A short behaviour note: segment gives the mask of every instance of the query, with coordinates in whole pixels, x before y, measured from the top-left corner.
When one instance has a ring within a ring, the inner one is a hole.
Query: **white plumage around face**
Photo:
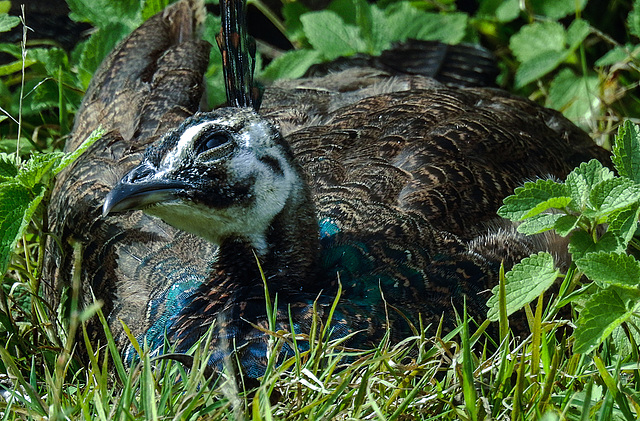
[[[104,212],[141,208],[148,214],[159,217],[177,228],[194,233],[218,244],[230,237],[239,237],[247,240],[259,254],[267,250],[265,232],[273,219],[302,188],[302,181],[292,161],[291,153],[275,128],[251,109],[222,109],[209,113],[198,114],[188,119],[174,131],[167,134],[161,142],[147,151],[142,162],[128,173],[109,195],[104,206]]]

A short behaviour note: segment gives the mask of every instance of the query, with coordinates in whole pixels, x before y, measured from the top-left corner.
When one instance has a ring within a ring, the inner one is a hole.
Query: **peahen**
[[[265,90],[260,113],[250,107],[249,90],[237,106],[199,113],[209,46],[195,36],[204,16],[196,0],[184,0],[148,20],[107,57],[89,87],[66,150],[73,150],[100,124],[107,133],[57,179],[49,212],[50,227],[62,244],[49,241],[46,276],[53,296],[70,281],[74,269],[83,279],[83,303],[99,298],[116,339],[129,359],[133,353],[119,320],[125,322],[135,336],[159,351],[166,336],[179,352],[185,352],[215,323],[211,363],[216,367],[234,349],[247,375],[261,376],[267,359],[265,286],[278,303],[276,329],[290,330],[289,313],[297,333],[309,330],[314,304],[320,317],[326,317],[341,284],[342,292],[332,320],[332,337],[339,338],[356,331],[347,344],[364,347],[380,339],[388,326],[396,339],[410,333],[409,326],[421,320],[434,329],[442,317],[445,330],[454,327],[453,308],[462,309],[464,296],[470,313],[479,320],[486,314],[487,291],[495,284],[501,260],[509,265],[534,251],[554,248],[554,239],[544,236],[525,239],[495,214],[503,198],[524,181],[544,177],[563,177],[579,163],[594,157],[607,160],[605,151],[558,113],[497,89],[448,86],[425,76],[351,64],[304,79],[280,82]]]

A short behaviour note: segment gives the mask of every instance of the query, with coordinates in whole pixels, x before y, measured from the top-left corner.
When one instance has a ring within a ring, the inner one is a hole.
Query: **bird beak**
[[[135,168],[122,178],[107,195],[103,204],[102,215],[105,216],[111,213],[145,208],[155,204],[161,203],[177,199],[178,192],[185,191],[187,186],[183,182],[153,178],[155,172],[151,172],[142,164]],[[140,175],[144,172],[143,176]]]

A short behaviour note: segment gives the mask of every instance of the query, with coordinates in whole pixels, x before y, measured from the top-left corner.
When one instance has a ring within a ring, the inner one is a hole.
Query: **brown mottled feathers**
[[[265,92],[261,114],[279,127],[310,187],[322,239],[324,272],[307,281],[289,280],[289,298],[302,297],[291,305],[303,320],[318,290],[331,291],[337,282],[336,271],[350,270],[344,277],[343,319],[336,322],[347,329],[366,328],[375,339],[374,329],[386,323],[384,306],[380,304],[380,287],[388,301],[411,316],[423,313],[426,323],[436,323],[444,312],[450,317],[453,305],[460,307],[462,295],[467,295],[471,313],[481,318],[485,313],[486,292],[496,281],[496,269],[502,259],[512,262],[536,250],[555,247],[553,237],[523,242],[510,224],[499,221],[495,213],[503,198],[524,182],[542,177],[563,177],[577,164],[594,157],[607,161],[607,153],[593,144],[587,135],[556,112],[493,88],[452,88],[420,75],[392,75],[380,69],[352,67],[323,76],[276,83]],[[107,133],[58,178],[49,211],[50,229],[61,242],[48,241],[45,275],[51,297],[70,282],[74,259],[73,246],[81,248],[84,303],[90,302],[92,294],[104,302],[104,311],[121,347],[127,344],[118,319],[124,320],[137,338],[152,329],[162,338],[167,318],[177,314],[167,297],[182,294],[191,301],[206,300],[189,294],[206,279],[217,279],[210,273],[217,251],[210,243],[137,211],[103,217],[100,212],[106,194],[141,158],[143,149],[198,110],[203,91],[202,80],[208,60],[209,44],[195,40],[203,9],[197,1],[183,0],[146,22],[110,55],[93,78],[66,149],[73,150],[100,124]],[[218,298],[225,307],[234,306],[235,291],[222,291]],[[190,320],[215,320],[215,315],[194,315]],[[256,341],[261,334],[253,329],[246,337]],[[265,317],[261,316],[252,322],[263,325]],[[262,294],[262,282],[253,289]],[[361,260],[348,262],[347,254]],[[289,320],[284,306],[283,324]],[[313,292],[303,289],[315,283]]]
[[[112,52],[94,76],[75,120],[75,127],[65,149],[72,151],[100,125],[107,133],[81,157],[58,177],[52,196],[49,213],[50,230],[61,240],[61,247],[53,240],[48,241],[45,274],[45,293],[56,301],[62,287],[70,285],[73,266],[73,246],[82,247],[81,274],[83,282],[84,303],[92,302],[92,294],[104,303],[103,312],[112,319],[115,332],[122,333],[116,321],[121,317],[137,336],[147,330],[147,303],[159,292],[157,286],[165,283],[167,274],[190,271],[203,277],[207,270],[206,262],[214,252],[213,246],[195,236],[181,232],[159,220],[137,212],[114,216],[102,217],[101,208],[105,196],[117,181],[134,165],[138,163],[146,147],[198,109],[203,92],[203,77],[208,61],[210,44],[197,40],[196,30],[204,18],[204,10],[198,1],[182,1],[150,19]]]

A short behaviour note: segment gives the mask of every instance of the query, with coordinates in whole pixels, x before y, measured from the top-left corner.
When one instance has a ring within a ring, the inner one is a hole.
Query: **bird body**
[[[165,336],[183,353],[215,323],[212,364],[217,365],[236,347],[244,370],[251,376],[260,376],[266,364],[266,316],[264,282],[278,301],[277,328],[303,331],[310,326],[314,309],[325,318],[341,283],[342,293],[332,323],[334,338],[357,332],[350,344],[362,347],[376,342],[388,327],[396,338],[409,333],[407,322],[437,325],[443,315],[445,329],[453,328],[452,310],[466,300],[470,313],[480,319],[486,312],[487,290],[495,284],[501,260],[511,263],[535,251],[552,247],[548,237],[526,240],[494,214],[504,198],[525,181],[541,177],[563,177],[576,165],[592,157],[607,158],[588,136],[557,113],[493,88],[453,88],[419,75],[393,75],[379,69],[356,67],[318,77],[278,83],[266,90],[260,114],[248,108],[225,108],[197,114],[207,47],[184,36],[185,28],[194,26],[194,2],[182,2],[144,24],[107,59],[95,77],[77,118],[69,150],[101,123],[108,133],[57,179],[50,212],[51,227],[62,239],[82,245],[82,276],[86,303],[92,294],[101,299],[120,347],[131,350],[117,320],[123,320],[137,337],[159,350]],[[73,260],[68,245],[62,252],[51,241],[46,274],[56,289],[68,282]],[[137,49],[140,39],[151,44],[142,57]],[[130,74],[120,76],[122,65]]]

